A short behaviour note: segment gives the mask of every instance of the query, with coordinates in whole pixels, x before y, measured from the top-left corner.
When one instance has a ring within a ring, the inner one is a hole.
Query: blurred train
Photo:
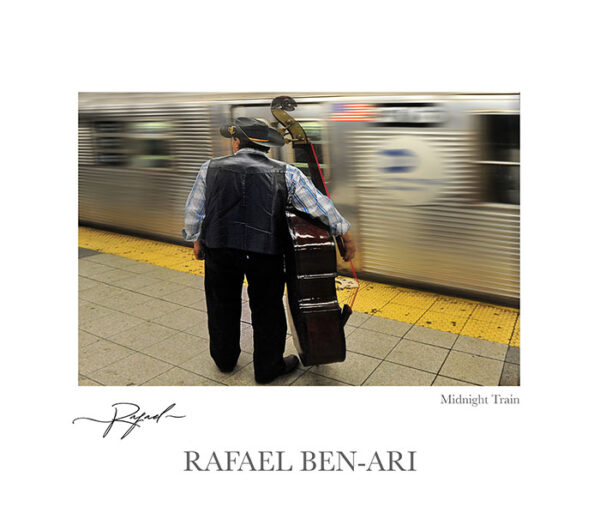
[[[317,150],[330,194],[339,210],[350,221],[359,250],[353,263],[360,276],[367,278],[483,298],[511,305],[519,304],[520,280],[520,94],[459,94],[455,93],[397,94],[290,93],[299,103],[292,115],[302,123]],[[207,159],[231,153],[230,141],[219,136],[217,127],[239,116],[255,117],[277,127],[269,107],[273,97],[288,93],[210,94],[79,93],[79,223],[182,243],[183,208],[201,164]],[[291,145],[273,149],[269,155],[306,169],[306,164],[297,161]],[[348,269],[339,259],[341,273]]]

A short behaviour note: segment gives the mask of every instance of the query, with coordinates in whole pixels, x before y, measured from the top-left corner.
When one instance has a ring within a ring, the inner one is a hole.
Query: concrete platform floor
[[[255,386],[252,362],[252,331],[245,287],[241,331],[242,352],[236,369],[230,374],[220,373],[209,355],[206,305],[203,287],[203,277],[79,247],[79,385],[212,386]],[[519,385],[520,368],[519,347],[513,346],[362,313],[353,313],[346,326],[347,356],[346,362],[300,369],[279,379],[271,385],[314,386],[366,385],[383,386],[430,386]],[[288,336],[286,354],[296,353],[292,339]]]

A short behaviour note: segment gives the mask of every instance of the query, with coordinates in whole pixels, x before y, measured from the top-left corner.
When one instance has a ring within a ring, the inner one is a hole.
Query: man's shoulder
[[[282,162],[282,164],[284,164],[286,168],[286,171],[294,173],[302,173],[299,168],[290,163]]]
[[[229,159],[235,155],[224,155],[226,156],[214,157],[210,159],[205,162],[205,165],[209,165],[212,163],[221,161],[227,159]]]
[[[281,167],[285,172],[288,168],[289,164],[283,161],[273,159],[267,156],[267,157],[272,164],[278,166],[276,167]]]
[[[239,152],[232,155],[228,155],[212,158],[206,161],[201,167],[207,168],[212,164],[220,164],[228,162],[233,163],[237,161],[242,160],[248,156],[252,157],[254,156],[263,157],[273,166],[287,172],[299,172],[298,168],[286,162],[271,158],[265,153],[259,153]]]
[[[205,161],[201,168],[207,171],[212,168],[218,167],[229,160],[230,160],[236,155],[224,155],[226,156],[215,157]]]

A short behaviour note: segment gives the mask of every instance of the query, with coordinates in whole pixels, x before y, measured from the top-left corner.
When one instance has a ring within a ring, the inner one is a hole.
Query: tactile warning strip
[[[361,280],[357,297],[353,306],[353,311],[364,313],[448,332],[520,347],[520,310],[501,306],[404,288],[402,287]],[[85,248],[196,275],[204,275],[204,262],[194,259],[191,248],[87,227],[79,227],[79,246]],[[356,289],[344,289],[338,291],[339,304],[350,303]]]

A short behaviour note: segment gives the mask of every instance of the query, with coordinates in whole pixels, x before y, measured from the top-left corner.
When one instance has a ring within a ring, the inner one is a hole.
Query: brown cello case
[[[335,281],[337,274],[336,241],[343,257],[345,250],[341,237],[334,239],[326,225],[297,211],[286,211],[287,225],[287,236],[284,248],[285,258],[288,311],[288,319],[297,351],[304,366],[324,364],[345,361],[346,351],[344,326],[352,311],[348,304],[341,309],[337,300]],[[313,184],[322,194],[327,194],[313,146],[299,123],[286,112],[294,110],[297,104],[290,96],[279,96],[272,101],[271,110],[274,116],[291,136],[291,142],[296,152],[297,160],[308,163]]]

